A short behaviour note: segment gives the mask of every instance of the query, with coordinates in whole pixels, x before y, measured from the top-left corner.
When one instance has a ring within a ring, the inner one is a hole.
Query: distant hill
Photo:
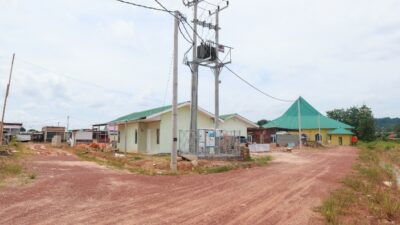
[[[394,118],[386,117],[384,118],[375,118],[375,123],[377,128],[380,129],[384,128],[385,129],[391,129],[395,126],[399,124],[400,124],[400,118]]]

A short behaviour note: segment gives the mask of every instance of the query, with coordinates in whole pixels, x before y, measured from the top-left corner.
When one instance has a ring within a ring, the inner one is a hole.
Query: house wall
[[[146,153],[155,154],[160,153],[160,147],[161,141],[158,145],[157,142],[157,129],[160,129],[160,123],[158,120],[157,122],[153,122],[147,123],[147,127],[145,135],[146,135],[146,138],[141,140],[143,143],[144,139],[146,143]],[[150,132],[151,138],[150,136],[150,141],[148,142],[147,140],[148,136],[148,133],[146,132]],[[161,137],[161,130],[160,132],[160,139]],[[150,144],[150,146],[147,145],[148,143]]]
[[[127,128],[127,152],[140,152],[152,154],[163,153],[170,153],[172,146],[172,116],[170,111],[161,115],[160,116],[160,121],[150,122],[140,122],[128,123]],[[189,130],[190,114],[190,106],[185,106],[178,109],[178,144],[179,142],[179,130],[183,130],[185,131]],[[226,121],[226,124],[221,123],[221,129],[228,130],[240,130],[242,136],[247,136],[247,124],[237,119],[230,121]],[[214,125],[214,120],[208,115],[199,111],[198,116],[198,129],[213,129]],[[124,141],[125,142],[125,124],[121,124],[117,126],[120,133],[120,142],[116,144],[120,151],[125,151]],[[147,131],[150,130],[151,136],[151,140],[149,149],[147,145]],[[135,130],[138,129],[138,141],[135,145]],[[159,144],[157,144],[157,129],[159,129],[160,134],[159,139]]]
[[[138,123],[136,122],[132,123],[128,123],[125,129],[125,124],[120,124],[118,125],[118,129],[120,132],[120,140],[117,144],[117,148],[121,151],[125,151],[125,136],[127,137],[127,141],[126,144],[127,148],[127,152],[138,152],[138,144],[135,143],[135,130],[139,129],[138,128]],[[139,143],[139,138],[138,141]],[[126,136],[125,134],[126,132]]]
[[[248,128],[247,131],[248,135],[251,135],[252,137],[252,142],[255,143],[262,144],[267,143],[271,143],[272,141],[271,135],[276,133],[276,129],[274,128],[268,128],[270,129],[262,128]]]
[[[351,139],[352,135],[331,135],[331,145],[339,145],[339,137],[342,137],[342,145],[351,145]]]
[[[142,153],[146,153],[146,148],[147,142],[146,144],[147,127],[147,123],[141,122],[139,123],[138,134],[138,151]]]
[[[316,141],[315,135],[319,133],[319,130],[317,129],[304,129],[306,130],[302,130],[302,134],[306,134],[307,136],[307,140],[310,141]],[[329,130],[327,129],[321,129],[322,142],[324,145],[328,145],[329,135],[327,134]],[[294,134],[298,135],[298,131],[290,131],[287,133]]]
[[[329,145],[339,145],[339,137],[342,137],[343,143],[343,145],[350,145],[351,143],[351,135],[330,135],[327,133],[331,130],[327,129],[321,129],[322,141],[323,144],[326,145],[331,144]],[[305,129],[307,130],[302,130],[302,133],[306,134],[308,137],[308,139],[306,140],[312,141],[316,141],[315,136],[318,132],[318,129]],[[294,134],[298,135],[298,131],[289,131],[290,134]],[[330,143],[329,142],[330,139]]]
[[[171,112],[169,112],[162,115],[161,114],[160,133],[160,140],[159,153],[170,153],[172,146],[172,116]],[[190,109],[189,105],[184,107],[178,108],[178,144],[179,142],[179,130],[189,130],[190,114]],[[214,123],[213,119],[201,112],[198,112],[198,129],[211,129],[214,127]]]
[[[220,123],[220,126],[219,126],[221,130],[232,131],[240,131],[240,136],[243,136],[247,138],[247,128],[249,125],[241,120],[238,119],[234,117],[227,120],[226,120],[222,123]]]

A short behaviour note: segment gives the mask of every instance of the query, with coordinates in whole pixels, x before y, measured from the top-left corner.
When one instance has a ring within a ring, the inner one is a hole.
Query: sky
[[[25,127],[38,129],[46,125],[66,125],[68,114],[70,118],[70,129],[88,128],[92,124],[107,122],[129,113],[171,104],[172,88],[173,17],[166,13],[139,8],[112,0],[43,0],[39,1],[19,0],[0,0],[0,99],[4,98],[12,54],[17,53],[5,117],[5,122],[23,122]],[[220,13],[220,42],[233,47],[230,68],[265,92],[276,97],[291,100],[302,96],[318,110],[323,113],[336,108],[347,108],[364,104],[372,108],[375,117],[400,117],[400,0],[337,0],[333,1],[299,0],[249,0],[243,1],[231,0],[228,8]],[[284,113],[291,103],[278,101],[267,97],[248,86],[224,68],[220,76],[220,113],[238,113],[251,120],[274,119]],[[210,69],[201,68],[199,75],[199,106],[212,112],[214,108],[214,77]],[[179,46],[179,102],[190,100],[191,72],[183,63],[184,54],[190,46],[180,35]],[[199,15],[201,20],[216,22],[204,9],[213,10],[221,0],[208,0],[200,4]],[[191,22],[192,10],[183,6],[182,1],[160,0],[169,10],[180,10]],[[199,28],[198,33],[206,40],[214,38],[214,31]],[[136,3],[159,7],[153,0],[131,0]]]

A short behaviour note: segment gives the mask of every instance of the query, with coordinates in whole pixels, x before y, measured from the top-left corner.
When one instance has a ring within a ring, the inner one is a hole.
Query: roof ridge
[[[162,106],[149,109],[135,112],[119,117],[116,119],[111,121],[110,123],[114,122],[127,121],[135,120],[153,115],[166,110],[172,107],[172,105],[165,105],[167,106]],[[181,105],[188,103],[190,101],[184,101],[186,102],[182,102],[178,103],[178,106]]]

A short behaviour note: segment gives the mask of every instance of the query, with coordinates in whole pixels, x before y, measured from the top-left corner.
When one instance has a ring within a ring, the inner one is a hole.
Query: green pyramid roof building
[[[300,96],[281,117],[271,121],[263,126],[265,128],[278,128],[291,130],[295,130],[299,129],[298,117],[299,113],[299,105],[300,107],[301,129],[339,129],[349,129],[354,128],[351,126],[336,120],[330,118],[323,115],[319,112],[304,99]]]

